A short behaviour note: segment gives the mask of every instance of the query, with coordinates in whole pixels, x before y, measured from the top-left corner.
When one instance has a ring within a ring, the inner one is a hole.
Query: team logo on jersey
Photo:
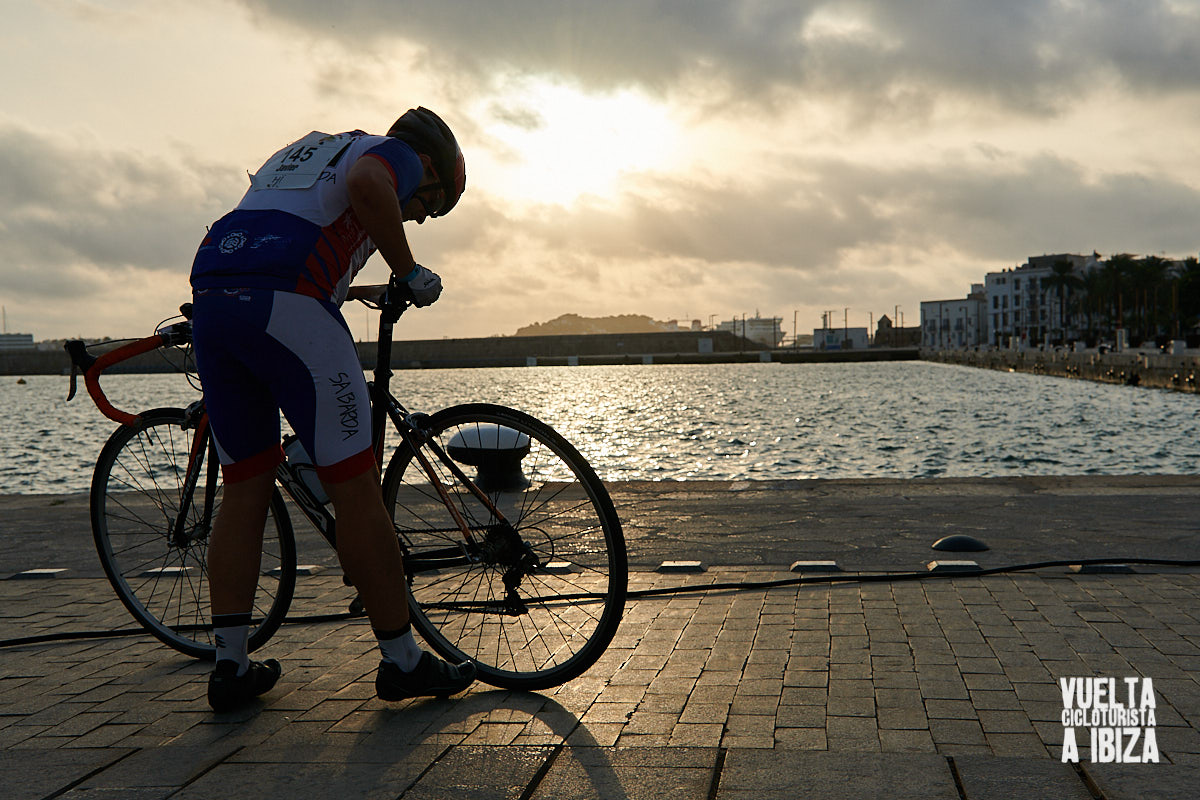
[[[224,236],[220,241],[218,245],[220,251],[224,254],[230,254],[242,248],[247,243],[247,235],[245,231],[232,231]]]

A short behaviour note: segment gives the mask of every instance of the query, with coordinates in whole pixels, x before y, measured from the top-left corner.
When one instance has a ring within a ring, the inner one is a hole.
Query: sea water
[[[429,412],[461,402],[494,402],[521,409],[551,424],[582,451],[604,480],[787,479],[984,477],[1027,475],[1191,474],[1200,466],[1200,397],[1190,394],[913,361],[880,363],[660,365],[411,370],[396,372],[391,388],[409,410]],[[116,425],[99,414],[85,392],[66,403],[67,378],[58,376],[0,377],[0,491],[11,493],[86,492],[98,452]],[[200,396],[182,375],[109,375],[103,384],[117,407],[129,410],[186,405]]]

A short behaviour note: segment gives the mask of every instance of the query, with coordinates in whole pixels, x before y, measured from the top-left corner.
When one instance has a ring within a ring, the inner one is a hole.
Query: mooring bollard
[[[459,463],[475,467],[477,471],[475,482],[480,489],[487,492],[521,491],[531,484],[522,471],[521,462],[531,449],[529,436],[497,424],[483,424],[460,430],[452,437],[447,447],[448,454]]]

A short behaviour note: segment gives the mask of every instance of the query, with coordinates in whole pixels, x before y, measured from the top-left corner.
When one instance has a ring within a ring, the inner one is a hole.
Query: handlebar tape
[[[94,358],[85,353],[86,359],[92,359],[92,363],[86,366],[84,372],[85,385],[97,408],[108,418],[125,425],[133,425],[139,422],[140,416],[119,410],[109,402],[99,384],[99,376],[106,369],[114,364],[154,350],[165,344],[165,337],[159,333],[149,337],[135,341]],[[74,352],[71,357],[75,360]]]

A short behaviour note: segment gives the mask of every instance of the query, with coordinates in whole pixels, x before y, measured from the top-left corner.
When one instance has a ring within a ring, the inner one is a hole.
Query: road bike
[[[503,688],[538,689],[560,684],[585,672],[605,650],[620,624],[627,592],[628,566],[622,527],[606,487],[580,452],[550,426],[525,413],[496,404],[459,404],[431,414],[409,412],[389,391],[393,325],[413,302],[394,280],[378,301],[363,301],[379,311],[378,344],[370,391],[376,460],[382,471],[382,491],[402,551],[412,624],[431,647],[448,661],[474,661],[480,680]],[[190,304],[183,305],[183,320],[160,326],[155,334],[95,356],[81,339],[65,344],[72,361],[70,397],[75,395],[76,371],[82,372],[88,392],[102,413],[120,424],[100,452],[91,483],[90,516],[96,547],[107,577],[126,608],[153,635],[176,650],[201,659],[214,659],[215,649],[209,617],[207,549],[213,519],[223,496],[220,469],[202,397],[185,408],[155,408],[135,415],[114,407],[100,387],[100,374],[117,363],[162,348],[177,348],[190,365],[191,339]],[[285,452],[270,505],[249,643],[251,652],[263,646],[284,622],[295,590],[297,557],[295,538],[285,494],[330,545],[336,547],[336,519],[299,441],[290,433],[280,442]],[[385,433],[389,424],[400,438],[383,469]],[[362,613],[357,599],[351,612]]]

